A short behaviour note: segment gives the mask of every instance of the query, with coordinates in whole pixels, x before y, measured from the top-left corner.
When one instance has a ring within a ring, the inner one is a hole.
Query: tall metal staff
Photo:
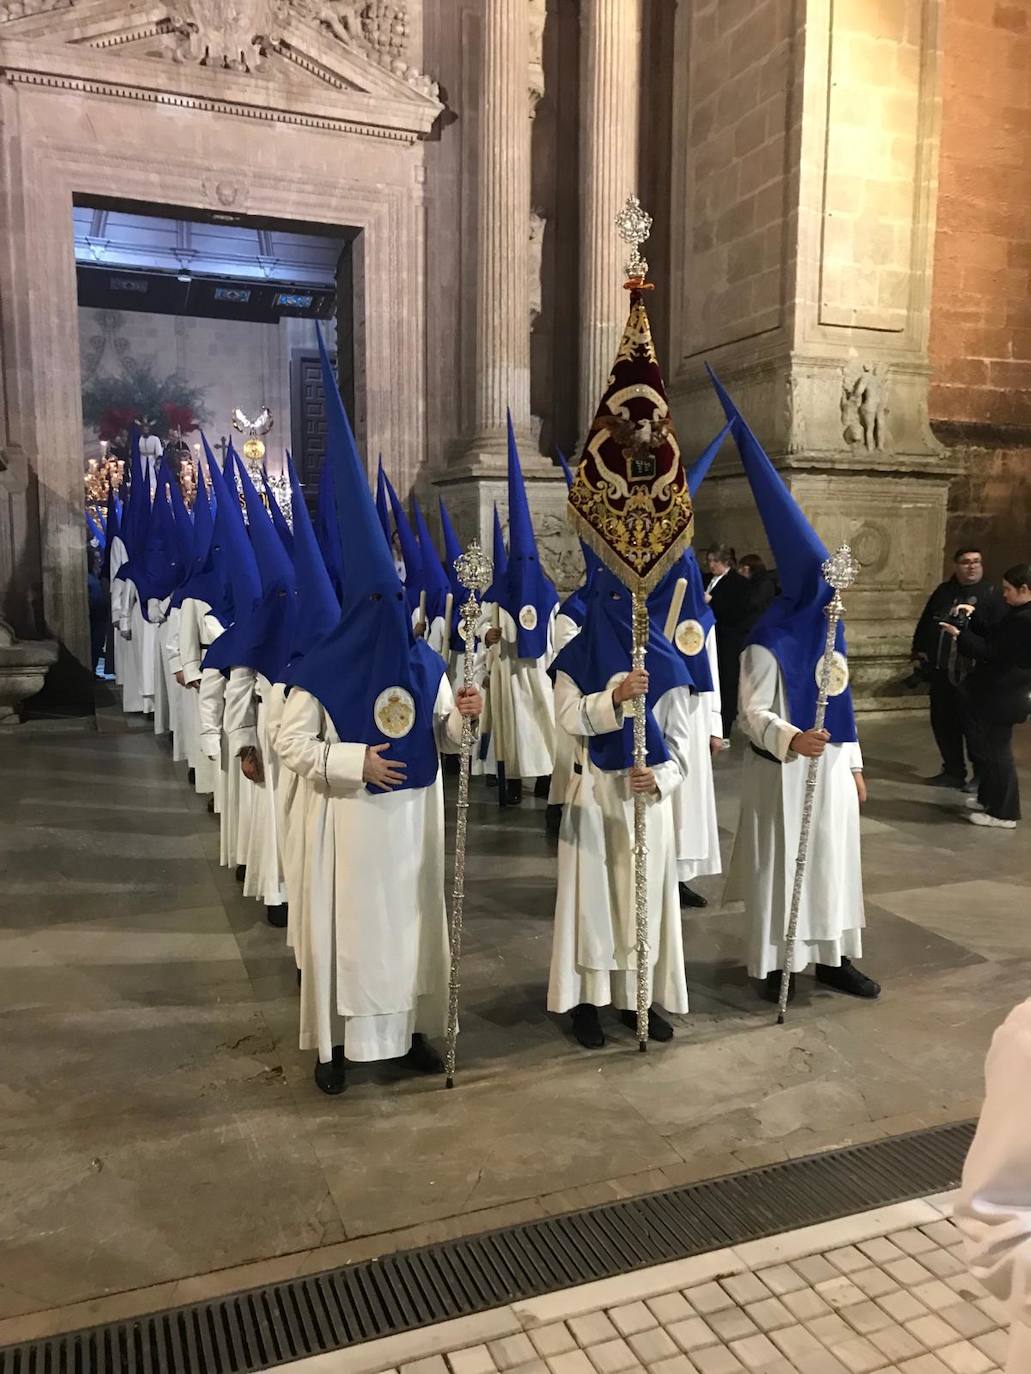
[[[471,763],[478,723],[475,718],[463,717],[456,828],[454,877],[449,930],[450,954],[448,1016],[445,1062],[447,1089],[454,1086],[458,1024],[461,955],[464,909],[466,847]],[[480,616],[480,605],[477,595],[490,586],[493,573],[491,561],[486,557],[477,540],[473,540],[454,565],[459,583],[469,591],[469,596],[460,609],[460,634],[464,642],[463,685],[467,688],[473,686],[475,651],[475,628]],[[450,615],[446,625],[450,634]]]
[[[821,666],[814,729],[823,730],[831,682],[837,627],[845,612],[841,594],[853,584],[861,568],[847,544],[843,544],[822,565],[823,576],[833,590],[833,596],[826,609],[827,631]],[[784,967],[781,973],[778,1024],[785,1024],[787,1006],[797,932],[801,896],[806,868],[815,792],[820,761],[819,756],[808,759],[800,833],[786,940]]]
[[[577,532],[603,563],[632,593],[632,668],[644,669],[649,631],[648,596],[690,542],[693,521],[690,496],[645,306],[648,266],[639,249],[650,235],[652,220],[633,195],[614,220],[618,234],[632,249],[625,267],[625,288],[630,293],[628,318],[594,422],[589,433],[569,495],[569,516]],[[635,792],[633,841],[637,1035],[640,1051],[647,1050],[650,972],[648,892],[647,797]],[[633,768],[647,767],[647,721],[645,696],[633,699]]]

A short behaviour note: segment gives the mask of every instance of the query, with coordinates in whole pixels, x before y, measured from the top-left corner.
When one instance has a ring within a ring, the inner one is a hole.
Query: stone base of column
[[[567,489],[561,472],[546,459],[522,459],[522,467],[542,566],[564,597],[583,581],[584,569],[579,543],[566,521]],[[476,474],[456,472],[451,468],[434,480],[434,492],[444,498],[463,546],[475,536],[490,557],[493,545],[493,510],[496,502],[507,542],[508,526],[507,468],[493,456],[495,471],[487,471],[486,460],[493,455],[484,455],[484,467]]]
[[[942,579],[949,483],[957,467],[931,436],[926,419],[926,368],[896,364],[877,374],[882,386],[872,388],[876,406],[863,400],[866,374],[854,360],[798,357],[765,360],[741,370],[716,370],[825,545],[831,550],[847,541],[861,566],[860,576],[845,597],[851,680],[858,712],[924,710],[927,699],[902,685],[910,673],[909,651],[914,628],[929,591]],[[759,514],[732,440],[728,440],[697,497],[695,544],[697,551],[717,542],[733,545],[738,557],[755,552],[773,565]],[[723,415],[706,379],[698,378],[674,391],[671,402],[685,461],[691,461],[723,423]]]

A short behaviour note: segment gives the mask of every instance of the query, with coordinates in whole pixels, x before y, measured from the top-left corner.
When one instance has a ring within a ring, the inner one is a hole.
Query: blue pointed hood
[[[392,536],[387,489],[387,481],[383,466],[381,454],[378,460],[376,500],[377,514],[379,518],[388,547],[392,549]]]
[[[100,575],[102,579],[110,579],[110,566],[113,541],[121,538],[120,503],[117,492],[109,480],[107,503],[107,511],[105,528],[106,540],[104,550],[104,555]]]
[[[134,424],[131,429],[129,476],[129,492],[122,522],[122,540],[128,555],[115,578],[134,582],[141,573],[151,515],[151,496],[148,482],[144,475],[140,451],[140,439],[138,427]]]
[[[693,502],[704,479],[707,475],[717,455],[732,427],[730,420],[699,456],[687,471],[687,480],[689,492]]]
[[[508,439],[508,476],[509,536],[507,577],[503,583],[497,583],[500,593],[498,600],[515,624],[517,658],[540,658],[547,649],[550,616],[559,599],[556,590],[541,568],[510,412],[507,417]]]
[[[254,552],[248,537],[233,471],[235,454],[231,449],[226,456],[224,472],[215,460],[210,462],[210,474],[215,501],[214,531],[209,555],[215,574],[209,589],[215,599],[206,597],[220,623],[227,627],[261,598],[261,583]]]
[[[508,573],[508,557],[499,513],[495,503],[493,511],[492,542],[492,568],[493,580],[483,598],[485,602],[498,604]]]
[[[100,554],[104,554],[107,541],[105,532],[101,524],[91,511],[87,508],[85,514],[87,533],[90,540],[96,540]]]
[[[339,522],[337,517],[336,498],[333,485],[333,469],[326,454],[320,474],[316,509],[315,526],[316,534],[331,581],[338,600],[342,599],[343,593],[344,564]]]
[[[384,473],[384,480],[398,537],[406,574],[404,584],[406,596],[410,611],[414,613],[418,610],[422,593],[426,590],[422,564],[422,554],[418,539],[390,480]]]
[[[458,628],[461,622],[461,607],[468,598],[469,592],[459,581],[455,567],[456,560],[462,556],[463,550],[442,496],[438,502],[445,553],[444,565],[453,596],[452,620],[449,643],[452,652],[464,653],[465,645]]]
[[[439,769],[434,710],[445,661],[413,635],[404,592],[393,563],[320,329],[316,326],[323,375],[327,429],[327,462],[331,465],[344,557],[344,594],[338,626],[296,665],[288,675],[291,685],[303,688],[320,702],[343,742],[389,745],[386,758],[406,764],[406,788],[424,788],[435,783]],[[385,795],[369,786],[370,795]]]
[[[232,626],[212,644],[204,660],[204,666],[228,673],[232,668],[245,667],[263,675],[271,683],[282,681],[289,657],[297,595],[293,565],[269,514],[242,461],[235,456],[236,474],[243,492],[247,513],[249,537],[259,581],[260,596],[241,606],[239,602]]]
[[[292,459],[288,453],[287,459],[292,498],[293,524],[293,562],[298,594],[290,646],[290,664],[291,668],[338,625],[340,617],[340,606],[321,551]]]
[[[585,567],[584,582],[561,604],[560,613],[581,627],[586,613],[587,595],[597,570],[603,565],[585,541],[580,539],[580,545]],[[572,488],[574,476],[565,455],[561,449],[555,449],[568,487]]]
[[[284,513],[276,497],[268,476],[267,470],[263,465],[262,474],[263,489],[272,523],[286,551],[288,556],[292,555],[293,535]],[[287,451],[287,462],[291,460]]]
[[[585,696],[605,690],[617,673],[629,671],[632,659],[631,592],[602,565],[598,570],[586,598],[586,613],[580,633],[562,649],[548,670],[553,679],[558,672],[566,673]],[[646,660],[649,674],[649,689],[646,701],[647,762],[653,767],[669,759],[662,732],[654,716],[654,705],[671,689],[693,685],[685,661],[665,637],[662,626],[649,603],[649,635]],[[588,750],[593,764],[604,771],[618,771],[633,766],[633,718],[628,715],[621,730],[589,737]]]
[[[186,572],[185,560],[175,519],[170,488],[175,482],[163,457],[158,466],[154,502],[149,523],[147,543],[135,580],[143,616],[149,620],[148,605],[151,600],[162,602],[171,595]]]
[[[215,518],[215,499],[214,480],[211,475],[205,482],[204,469],[205,461],[209,475],[217,465],[205,435],[201,432],[204,457],[198,461],[198,479],[194,513],[192,559],[187,577],[174,594],[172,604],[180,606],[187,598],[207,603],[224,626],[231,621],[232,599],[228,581],[228,567],[223,572],[216,569],[216,560],[212,552]]]
[[[447,598],[452,594],[451,581],[438,554],[428,527],[416,497],[412,496],[412,506],[415,531],[419,542],[423,587],[426,593],[426,616],[428,625],[445,614]]]
[[[829,553],[715,373],[706,366],[729,423],[773,554],[781,591],[757,621],[746,642],[766,647],[776,658],[785,684],[792,721],[800,731],[813,726],[818,694],[817,677],[825,643],[827,624],[824,610],[833,594],[822,574],[822,565]],[[826,727],[835,743],[853,742],[857,735],[850,687],[828,701]],[[847,654],[843,625],[839,623],[836,647],[841,654]]]

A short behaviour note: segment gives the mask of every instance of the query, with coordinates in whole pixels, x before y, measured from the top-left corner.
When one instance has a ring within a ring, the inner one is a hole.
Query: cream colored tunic
[[[748,971],[756,979],[782,968],[801,823],[807,760],[790,752],[790,742],[802,727],[788,720],[783,680],[775,657],[762,646],[751,645],[741,655],[739,722],[748,740],[783,762],[776,764],[746,749],[742,782],[742,805],[725,895],[727,900],[743,900],[749,920]],[[843,957],[856,958],[862,954],[861,930],[865,923],[861,872],[858,797],[852,773],[863,769],[859,743],[833,744],[828,744],[818,769],[806,873],[802,894],[792,972],[801,971],[814,962],[837,967]]]
[[[308,782],[305,828],[303,917],[295,948],[302,974],[300,1048],[317,1049],[320,1060],[328,1062],[336,1045],[354,1062],[400,1057],[408,1051],[415,1031],[438,1037],[446,1030],[449,953],[444,892],[444,797],[440,772],[430,787],[372,794],[361,783],[366,745],[340,740],[320,702],[301,688],[289,691],[276,743],[282,762]],[[457,746],[461,737],[461,720],[446,675],[441,680],[434,711],[438,747]]]
[[[636,1007],[636,931],[633,858],[634,802],[627,769],[609,773],[596,768],[589,758],[586,738],[623,728],[623,710],[614,706],[610,689],[584,697],[566,673],[558,673],[554,687],[557,724],[576,740],[576,763],[582,771],[571,774],[558,846],[558,883],[547,1009],[562,1013],[581,1003],[629,1009]],[[674,1013],[688,1012],[688,992],[684,964],[672,805],[672,795],[687,775],[683,744],[689,701],[688,689],[677,688],[665,694],[654,707],[670,758],[654,769],[659,795],[647,798],[649,998]]]
[[[111,637],[113,663],[106,665],[107,671],[114,673],[116,684],[121,687],[123,683],[127,648],[118,632],[122,601],[125,593],[126,583],[115,576],[127,559],[127,550],[120,536],[112,540],[109,574],[110,617],[115,630]]]
[[[183,673],[185,683],[182,713],[185,719],[186,757],[195,774],[194,790],[201,795],[214,794],[216,812],[221,810],[221,775],[201,743],[200,698],[201,663],[205,650],[223,631],[222,625],[212,613],[207,602],[187,597],[181,604],[178,628],[179,668]]]
[[[264,776],[260,784],[250,784],[253,789],[250,822],[243,842],[246,868],[243,896],[255,898],[268,906],[278,906],[288,901],[282,863],[282,852],[277,795],[280,771],[279,759],[270,744],[265,703],[273,689],[267,678],[251,669],[240,667],[232,670],[227,686],[224,722],[229,757],[239,765],[239,751],[249,747],[256,748],[262,760]]]
[[[131,581],[122,579],[117,582],[118,629],[124,650],[122,710],[131,713],[152,714],[154,709],[154,673],[156,658],[155,642],[157,627],[144,618],[136,585]]]
[[[974,1140],[965,1164],[961,1192],[952,1216],[965,1236],[971,1272],[995,1297],[1007,1304],[1012,1322],[1006,1374],[1027,1374],[1031,1369],[1031,999],[1018,1004],[995,1033],[986,1063],[986,1096]]]
[[[563,805],[572,777],[576,745],[574,738],[561,728],[556,728],[555,735],[554,761],[548,798],[548,805]],[[553,662],[562,649],[579,634],[581,626],[568,616],[558,613],[553,620],[551,639],[549,647],[549,665]]]
[[[722,868],[710,739],[721,738],[723,729],[714,627],[706,637],[706,651],[711,670],[713,692],[691,694],[684,745],[689,770],[684,782],[673,794],[674,823],[676,828],[678,873],[680,881],[689,882],[696,877],[719,874]]]
[[[517,658],[516,624],[504,609],[498,607],[493,609],[502,633],[502,639],[488,651],[490,721],[493,751],[498,764],[504,765],[509,780],[550,776],[554,765],[555,737],[554,696],[547,670],[547,655],[537,659]]]

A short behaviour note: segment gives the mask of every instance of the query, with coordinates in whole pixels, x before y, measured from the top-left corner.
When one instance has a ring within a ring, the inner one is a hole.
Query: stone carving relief
[[[561,596],[565,597],[582,584],[585,573],[583,558],[578,540],[565,520],[552,514],[533,509],[533,523],[541,566],[546,574],[551,579]],[[504,517],[502,524],[504,539],[508,541],[508,520]],[[533,508],[533,494],[531,489],[530,498]]]
[[[530,213],[528,261],[530,314],[530,324],[531,330],[542,312],[542,283],[543,243],[547,220],[540,211],[533,209]]]
[[[545,82],[543,62],[543,40],[546,21],[546,0],[528,0],[529,8],[529,40],[530,52],[528,82],[531,120],[536,114],[537,108],[545,90]]]
[[[109,347],[114,354],[117,364],[124,370],[125,365],[131,361],[131,348],[129,339],[120,332],[123,327],[125,318],[122,312],[109,310],[98,311],[97,321],[99,332],[86,340],[81,359],[81,369],[84,382],[92,381],[97,374]]]
[[[849,541],[853,554],[865,573],[876,573],[882,571],[887,565],[892,549],[891,535],[889,529],[883,524],[877,521],[866,520],[853,534]]]
[[[880,364],[852,364],[845,365],[842,372],[841,417],[843,439],[852,446],[862,445],[869,451],[883,451],[889,447],[887,424],[888,407],[886,403],[887,369]]]
[[[301,18],[326,30],[344,48],[383,69],[425,96],[437,99],[437,85],[409,63],[410,27],[407,0],[167,0],[167,15],[158,29],[170,35],[166,53],[174,62],[249,73],[259,70],[267,56],[284,45],[284,32],[293,18]],[[80,0],[0,0],[0,24],[74,8]]]

